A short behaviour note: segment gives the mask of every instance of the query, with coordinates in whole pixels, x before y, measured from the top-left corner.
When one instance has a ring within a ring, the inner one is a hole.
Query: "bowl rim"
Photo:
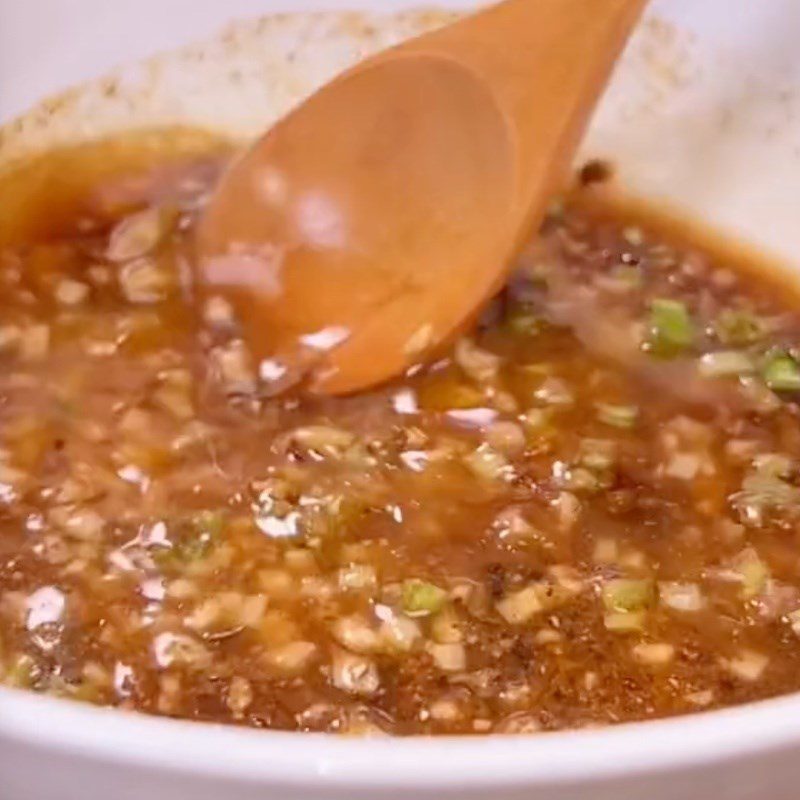
[[[88,705],[14,689],[0,688],[0,742],[118,767],[141,768],[258,785],[346,787],[352,789],[468,786],[472,789],[595,783],[622,777],[690,769],[800,746],[800,694],[683,716],[600,728],[517,736],[354,738],[325,734],[280,732],[160,717]]]

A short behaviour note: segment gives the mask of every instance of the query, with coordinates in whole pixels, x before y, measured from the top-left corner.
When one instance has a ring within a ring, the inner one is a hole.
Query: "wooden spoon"
[[[268,371],[275,377],[305,373],[312,391],[335,394],[364,389],[401,373],[453,339],[503,285],[510,259],[526,234],[540,221],[550,195],[559,185],[611,69],[646,0],[508,0],[478,14],[372,57],[331,82],[282,120],[231,166],[211,200],[199,229],[198,278],[204,292],[226,295],[237,307],[248,343],[259,358],[271,358]]]

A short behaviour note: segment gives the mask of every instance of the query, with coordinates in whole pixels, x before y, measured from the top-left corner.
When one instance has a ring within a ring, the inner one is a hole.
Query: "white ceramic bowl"
[[[794,800],[800,793],[800,696],[793,696],[718,712],[607,729],[516,738],[368,740],[274,733],[160,719],[89,707],[13,691],[0,690],[0,800],[331,800],[335,798],[492,798],[496,800],[745,799]],[[586,141],[583,155],[612,158],[624,183],[638,193],[668,201],[800,266],[800,229],[796,199],[800,170],[800,5],[796,0],[659,0],[632,43]],[[437,22],[436,14],[402,17],[307,17],[235,26],[225,37],[115,74],[38,108],[0,130],[0,166],[43,147],[94,137],[135,125],[182,122],[215,127],[236,136],[250,136],[358,55]],[[208,37],[233,18],[322,7],[341,9],[354,3],[273,0],[0,0],[0,125],[10,122],[47,95],[154,52]],[[377,0],[359,4],[382,12],[412,4]]]

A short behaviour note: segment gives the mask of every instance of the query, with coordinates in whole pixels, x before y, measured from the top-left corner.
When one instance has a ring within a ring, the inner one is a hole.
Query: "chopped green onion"
[[[770,389],[777,391],[800,391],[800,366],[786,351],[776,351],[767,358],[761,369],[762,375]]]
[[[619,405],[603,403],[598,403],[596,406],[597,416],[599,421],[610,426],[622,429],[631,429],[636,423],[639,411],[636,406],[628,405]]]
[[[226,517],[224,511],[212,511],[206,510],[197,513],[187,520],[180,520],[176,525],[180,531],[179,535],[172,543],[172,548],[155,550],[154,557],[159,566],[166,568],[202,561],[209,556],[217,543],[224,529]]]
[[[691,346],[694,338],[694,327],[686,305],[679,301],[661,298],[654,300],[650,307],[650,331],[647,344],[649,351],[658,356],[666,358],[673,357]]]
[[[635,612],[610,612],[605,614],[604,618],[604,622],[606,629],[616,632],[631,632],[643,630],[646,617],[644,610]]]
[[[739,376],[749,374],[755,371],[755,366],[750,358],[745,353],[737,351],[720,351],[706,354],[699,359],[699,372],[705,377],[714,378],[718,377]]]
[[[444,590],[431,583],[416,579],[404,581],[402,595],[402,603],[404,611],[411,616],[425,616],[436,613],[443,608],[447,596]]]
[[[714,323],[714,332],[719,340],[725,345],[740,346],[752,344],[762,339],[766,332],[766,325],[764,321],[746,310],[725,310]]]
[[[740,594],[743,600],[750,600],[761,594],[764,590],[770,577],[769,567],[763,562],[756,551],[752,548],[747,548],[734,559],[734,569],[739,574],[742,585]]]
[[[620,578],[608,581],[603,587],[602,594],[604,606],[608,612],[637,612],[642,611],[651,605],[655,598],[655,587],[653,581],[649,579],[630,579]]]

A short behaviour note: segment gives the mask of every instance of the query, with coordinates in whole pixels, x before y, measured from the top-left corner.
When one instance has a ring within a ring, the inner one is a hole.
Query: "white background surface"
[[[267,13],[271,9],[350,9],[356,7],[369,7],[389,10],[411,5],[466,6],[453,0],[427,0],[414,4],[400,0],[310,0],[285,0],[278,2],[267,0],[139,0],[132,2],[117,0],[0,0],[0,120],[20,113],[37,98],[90,78],[114,66],[211,35],[229,20]]]
[[[211,35],[229,20],[266,13],[273,10],[376,8],[387,11],[398,8],[423,5],[463,7],[481,3],[455,0],[247,0],[35,0],[0,0],[0,121],[20,113],[36,99],[92,77],[114,66]],[[790,50],[794,50],[800,30],[800,2],[796,0],[661,0],[652,3],[656,11],[665,10],[670,18],[679,19],[687,27],[700,30],[705,39],[736,51],[746,41],[751,63],[741,68],[779,70],[798,65]]]

